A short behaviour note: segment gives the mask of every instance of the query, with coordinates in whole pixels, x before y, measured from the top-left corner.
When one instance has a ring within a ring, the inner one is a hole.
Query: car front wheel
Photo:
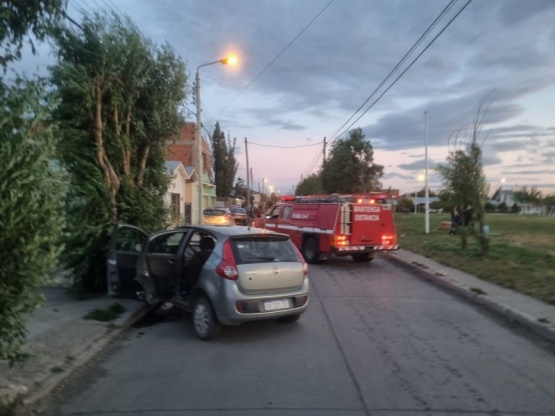
[[[207,298],[203,297],[199,297],[194,303],[193,312],[193,325],[196,336],[202,340],[209,340],[217,338],[221,331],[221,325],[218,321],[211,304]]]

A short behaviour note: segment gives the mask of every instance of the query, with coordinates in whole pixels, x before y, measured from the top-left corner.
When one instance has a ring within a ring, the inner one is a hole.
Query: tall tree
[[[523,203],[539,203],[542,199],[542,193],[537,188],[533,186],[529,189],[527,186],[523,186],[523,187],[514,192],[514,198],[516,202]]]
[[[58,62],[52,69],[52,79],[62,100],[55,114],[62,127],[61,156],[70,173],[71,183],[68,213],[74,220],[68,234],[70,241],[64,258],[86,290],[105,287],[105,272],[104,261],[111,227],[120,222],[133,223],[149,230],[164,227],[168,216],[162,198],[169,184],[169,178],[165,170],[164,150],[167,141],[176,136],[183,121],[180,110],[185,94],[186,77],[184,64],[167,45],[158,47],[143,37],[138,28],[127,18],[121,18],[114,14],[97,14],[84,17],[80,31],[60,27],[54,39],[58,48]]]
[[[211,140],[213,156],[212,154],[213,169],[215,178],[216,194],[219,197],[228,197],[233,187],[233,182],[238,168],[238,164],[235,157],[235,153],[236,139],[231,140],[228,135],[227,141],[224,133],[220,127],[219,122],[217,122]]]
[[[235,187],[236,196],[246,198],[247,196],[247,187],[245,181],[242,177],[238,177],[236,182]]]
[[[1,26],[0,33],[0,43],[3,54],[0,57],[0,64],[5,70],[10,62],[17,60],[21,58],[21,50],[26,37],[34,54],[35,48],[32,40],[28,35],[30,31],[37,40],[43,40],[50,34],[50,25],[65,15],[65,8],[68,0],[3,0],[0,4],[0,14]]]
[[[349,132],[349,137],[345,139],[338,139],[333,145],[326,163],[321,172],[321,177],[325,193],[353,193],[357,192],[364,193],[380,189],[381,185],[380,179],[383,175],[383,166],[374,163],[373,152],[373,148],[369,140],[366,139],[361,129],[357,128]]]
[[[302,180],[297,186],[295,190],[295,195],[310,195],[319,194],[323,193],[322,183],[321,182],[321,174],[312,174]]]
[[[448,194],[453,204],[462,208],[471,205],[476,221],[480,225],[477,235],[481,245],[482,253],[485,257],[489,252],[489,243],[488,236],[484,233],[485,210],[488,188],[483,169],[481,144],[479,141],[489,104],[486,103],[489,95],[480,101],[473,127],[472,140],[468,143],[462,138],[456,137],[453,145],[449,151],[446,164],[439,165],[436,169],[438,173],[442,178],[443,184],[442,195]],[[463,250],[467,248],[467,235],[476,233],[475,228],[464,225],[460,229],[461,241]]]

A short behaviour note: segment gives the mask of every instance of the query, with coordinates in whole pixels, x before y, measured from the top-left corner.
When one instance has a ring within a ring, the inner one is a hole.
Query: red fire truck
[[[305,197],[283,196],[280,202],[274,206],[270,214],[256,219],[253,226],[265,228],[290,235],[293,242],[301,251],[307,262],[314,263],[326,259],[332,254],[338,256],[352,256],[353,260],[358,262],[371,261],[377,251],[398,250],[396,230],[390,196],[386,193],[372,193],[368,194],[341,195],[337,194]]]

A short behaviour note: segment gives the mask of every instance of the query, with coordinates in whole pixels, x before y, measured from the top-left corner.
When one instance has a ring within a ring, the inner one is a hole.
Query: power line
[[[435,41],[460,14],[470,3],[473,0],[468,0],[467,2],[443,28],[428,44],[417,56],[409,65],[406,69],[401,72],[401,73],[385,91],[379,96],[376,99],[366,110],[341,133],[338,137],[339,137],[349,129],[363,116],[387,93],[395,84],[412,66],[420,57]]]
[[[305,176],[308,176],[312,170],[316,167],[319,161],[322,156],[322,154],[319,150],[314,156],[311,163],[309,164],[310,168],[306,170],[305,171]]]
[[[374,90],[368,97],[358,108],[348,120],[344,122],[342,126],[337,129],[330,137],[330,144],[337,139],[337,134],[364,106],[390,78],[397,69],[405,62],[408,57],[420,44],[423,40],[452,7],[457,0],[451,0],[450,2],[441,12],[420,37],[405,54],[402,58],[389,73],[385,78]]]
[[[312,24],[328,7],[332,4],[334,0],[330,0],[328,3],[293,39],[260,73],[245,87],[227,104],[220,110],[218,111],[217,115],[221,113],[226,110],[229,105],[230,105],[259,78],[265,73],[267,69],[279,59],[283,54]]]
[[[404,69],[396,79],[386,88],[384,92],[377,97],[364,111],[360,116],[356,118],[353,122],[338,135],[334,133],[334,137],[330,140],[330,144],[335,141],[347,131],[375,105],[412,66],[420,57],[450,25],[470,3],[473,0],[468,0],[466,4],[458,11],[440,31],[426,46],[409,65],[406,69]],[[445,10],[452,5],[453,1],[451,1],[442,12],[440,16],[444,14]],[[375,93],[379,87],[378,87],[363,104],[364,105]],[[347,122],[353,118],[359,110],[360,110],[361,106]],[[314,166],[308,171],[311,172]],[[430,31],[428,28],[425,33]],[[342,127],[346,124],[345,122]]]
[[[255,143],[249,141],[248,143],[251,145],[261,146],[262,147],[279,148],[286,149],[295,148],[310,147],[315,146],[322,145],[323,142],[320,142],[308,145],[290,146],[283,146],[271,145],[267,145],[263,144]]]

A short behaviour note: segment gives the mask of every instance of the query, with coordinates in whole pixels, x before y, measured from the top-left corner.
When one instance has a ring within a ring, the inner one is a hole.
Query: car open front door
[[[117,296],[130,295],[141,289],[137,281],[135,280],[137,261],[142,249],[148,238],[148,234],[139,228],[131,225],[123,224],[118,224],[114,229],[111,240],[107,260],[107,274],[108,296]]]
[[[175,295],[179,285],[181,261],[182,263],[181,243],[189,231],[185,229],[181,229],[164,232],[151,237],[146,248],[143,253],[139,265],[139,269],[137,277],[144,288],[147,302],[152,304],[171,299]]]

